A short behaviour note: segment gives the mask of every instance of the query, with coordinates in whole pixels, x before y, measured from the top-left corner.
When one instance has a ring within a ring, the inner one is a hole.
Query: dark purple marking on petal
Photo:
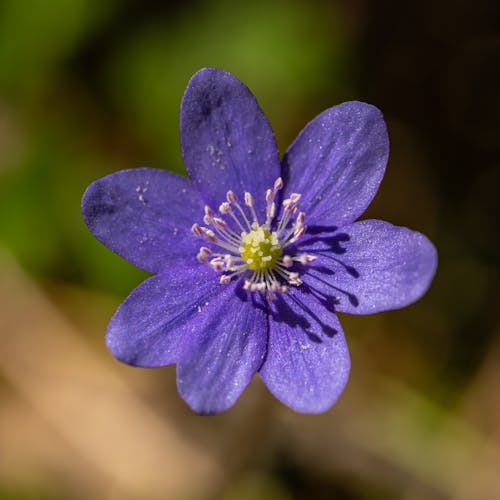
[[[354,314],[367,314],[401,308],[418,300],[428,289],[436,271],[437,263],[437,252],[432,243],[421,233],[402,227],[395,226],[383,221],[375,220],[364,220],[343,227],[334,233],[324,232],[313,235],[302,243],[300,250],[315,254],[318,258],[302,276],[305,286],[324,300],[336,311]]]
[[[195,345],[191,349],[189,356],[178,363],[177,381],[179,393],[194,411],[200,414],[215,414],[225,411],[235,403],[262,364],[267,348],[268,330],[264,304],[255,297],[241,289],[241,283],[221,285],[222,291],[218,296],[207,303],[199,317],[198,329],[195,339]]]
[[[389,145],[386,127],[382,114],[376,107],[365,103],[352,101],[344,103],[326,110],[315,118],[304,128],[283,158],[283,175],[285,182],[284,196],[288,196],[293,192],[302,193],[301,208],[307,215],[308,223],[335,226],[340,226],[354,221],[364,212],[376,193],[385,171],[389,150]]]
[[[195,262],[200,242],[191,232],[191,226],[203,214],[203,202],[188,179],[164,170],[143,167],[116,172],[95,181],[87,188],[82,201],[82,210],[85,221],[97,239],[113,251],[137,266],[150,272],[158,273],[167,267],[182,262]]]
[[[117,359],[132,365],[146,367],[154,367],[165,366],[177,362],[189,353],[193,340],[198,335],[206,302],[212,302],[221,289],[218,275],[202,264],[186,267],[176,266],[169,269],[164,273],[150,278],[137,287],[120,306],[108,325],[106,340],[109,349]]]
[[[260,371],[262,379],[275,397],[294,410],[305,413],[320,413],[329,409],[337,400],[344,389],[348,379],[350,368],[350,359],[342,328],[336,315],[326,309],[322,303],[313,295],[294,289],[290,294],[280,296],[271,304],[269,341],[267,357]]]
[[[273,132],[255,97],[245,85],[232,75],[220,70],[208,68],[199,71],[190,80],[182,101],[180,125],[182,153],[188,172],[195,186],[202,194],[207,203],[216,209],[226,198],[227,191],[232,190],[242,201],[244,191],[249,191],[254,197],[258,212],[263,213],[265,205],[264,198],[266,189],[270,188],[280,173],[279,156]]]

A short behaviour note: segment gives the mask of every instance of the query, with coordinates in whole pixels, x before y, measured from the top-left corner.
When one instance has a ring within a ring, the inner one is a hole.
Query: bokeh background
[[[0,5],[0,499],[231,499],[500,499],[500,355],[498,246],[500,135],[500,4],[495,0],[437,0],[433,2],[386,0],[325,1],[290,0],[239,2],[228,0],[171,2],[147,0],[1,0]],[[179,146],[178,113],[181,96],[191,75],[205,65],[232,71],[253,90],[272,123],[282,153],[305,124],[322,110],[350,98],[371,102],[386,113],[392,148],[386,179],[365,217],[381,218],[425,232],[437,245],[441,261],[433,287],[421,301],[404,310],[363,317],[341,317],[352,353],[352,375],[344,395],[333,409],[320,417],[296,414],[273,399],[257,377],[233,409],[217,417],[197,417],[176,394],[174,367],[146,370],[121,365],[107,352],[103,340],[106,325],[118,304],[146,275],[107,250],[93,238],[80,217],[80,199],[87,185],[100,176],[124,168],[146,165],[184,172]]]

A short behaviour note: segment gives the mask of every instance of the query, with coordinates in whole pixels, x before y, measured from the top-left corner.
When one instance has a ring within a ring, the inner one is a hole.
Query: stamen
[[[211,267],[216,271],[223,271],[225,266],[224,264],[224,260],[222,258],[218,257],[213,259],[210,262]]]
[[[227,201],[232,204],[237,204],[238,202],[236,195],[231,191],[228,191],[226,195]]]
[[[245,204],[250,207],[253,207],[254,201],[254,199],[250,192],[245,192],[244,194]]]
[[[301,238],[305,233],[307,228],[307,226],[303,226],[298,229],[298,230],[294,232],[294,236],[290,241],[290,242],[294,242]]]
[[[223,202],[219,207],[219,212],[224,215],[229,213],[231,210],[229,202]]]
[[[231,191],[228,191],[226,195],[228,202],[234,205],[239,211],[243,218],[243,219],[247,226],[250,231],[251,229],[251,225],[242,208],[238,202],[236,195]]]
[[[245,192],[244,197],[245,195],[245,203],[250,209],[253,219],[254,223],[258,223],[258,221],[256,213],[254,207],[254,199],[250,192]]]
[[[270,226],[272,221],[274,218],[276,210],[276,205],[272,198],[267,202],[266,211],[266,226]],[[274,197],[274,192],[273,194],[273,199]]]
[[[239,204],[237,196],[231,190],[226,193],[226,201],[220,204],[218,211],[220,216],[208,205],[204,207],[203,221],[208,228],[196,223],[191,228],[195,235],[222,249],[222,252],[216,252],[203,245],[196,256],[199,262],[210,265],[214,271],[223,272],[219,279],[221,284],[228,284],[234,278],[246,275],[242,285],[245,290],[264,293],[268,300],[272,301],[277,293],[288,293],[289,285],[300,286],[302,282],[298,272],[291,270],[295,264],[308,265],[316,260],[317,256],[306,254],[294,255],[295,251],[283,254],[284,248],[302,238],[306,231],[305,213],[299,211],[300,194],[294,192],[282,202],[282,218],[275,223],[273,222],[277,213],[276,194],[284,185],[282,178],[277,178],[272,188],[265,191],[265,223],[260,225],[255,208],[255,201],[252,193],[244,192],[244,207]],[[251,215],[252,224],[247,215]],[[271,227],[277,227],[273,232]],[[233,206],[238,209],[235,213]]]
[[[217,238],[214,232],[210,229],[203,227],[201,227],[201,230],[203,234],[203,236],[206,240],[211,242],[213,243],[217,242]]]
[[[234,259],[232,255],[228,254],[227,253],[224,257],[224,261],[227,269],[229,269],[233,268],[234,263]]]
[[[212,254],[211,250],[206,247],[201,247],[198,254],[197,253],[197,258],[200,262],[205,263],[209,262],[208,261],[208,256],[209,258]]]
[[[196,224],[193,224],[191,229],[194,234],[201,237],[203,236],[203,231],[202,233],[201,227],[198,223],[194,223]]]
[[[213,219],[213,223],[217,228],[221,229],[225,229],[228,227],[226,222],[223,219],[215,217]]]
[[[207,257],[212,255],[212,251],[209,248],[205,247],[201,247],[200,250],[200,254],[201,254]]]
[[[296,222],[296,227],[304,225],[305,219],[305,214],[304,212],[300,212],[297,217]]]
[[[317,260],[317,256],[309,255],[305,253],[299,256],[294,258],[294,260],[304,265],[311,263]]]
[[[207,205],[204,207],[205,215],[211,218],[213,218],[215,215],[215,211],[208,206]]]

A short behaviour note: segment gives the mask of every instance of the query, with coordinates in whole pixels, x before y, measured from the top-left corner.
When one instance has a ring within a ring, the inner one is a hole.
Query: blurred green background
[[[500,364],[498,232],[500,169],[500,8],[495,0],[416,2],[399,2],[395,0],[234,2],[227,0],[177,2],[117,0],[1,0],[0,13],[0,499],[447,499],[500,499]],[[106,350],[103,341],[106,324],[119,302],[147,275],[108,251],[94,239],[81,220],[80,199],[89,182],[118,169],[147,165],[184,173],[179,144],[178,109],[189,76],[206,65],[234,73],[253,90],[273,127],[282,153],[306,123],[323,109],[352,98],[376,104],[385,113],[391,140],[391,155],[385,181],[365,217],[385,219],[426,233],[437,245],[441,262],[432,289],[420,302],[404,310],[371,317],[342,317],[352,355],[352,377],[342,398],[329,413],[319,416],[299,416],[272,399],[257,377],[232,411],[208,419],[193,415],[175,393],[175,369],[141,370],[120,365]]]

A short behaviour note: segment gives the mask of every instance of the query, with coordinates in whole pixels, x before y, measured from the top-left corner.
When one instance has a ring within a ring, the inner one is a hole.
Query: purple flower
[[[384,173],[389,147],[385,123],[379,109],[361,102],[347,102],[324,111],[306,126],[280,162],[273,133],[253,94],[235,77],[220,70],[204,69],[192,76],[182,101],[180,122],[182,154],[191,180],[160,169],[138,168],[116,172],[92,183],[83,197],[82,208],[86,223],[97,238],[117,254],[154,275],[137,287],[120,306],[108,326],[106,339],[109,349],[119,360],[135,366],[156,367],[177,363],[177,390],[194,411],[203,414],[220,413],[233,405],[257,371],[274,396],[297,412],[318,413],[330,409],[344,389],[350,370],[349,352],[336,312],[366,314],[400,308],[417,300],[427,291],[438,263],[435,248],[423,234],[376,220],[356,221],[373,199]]]

